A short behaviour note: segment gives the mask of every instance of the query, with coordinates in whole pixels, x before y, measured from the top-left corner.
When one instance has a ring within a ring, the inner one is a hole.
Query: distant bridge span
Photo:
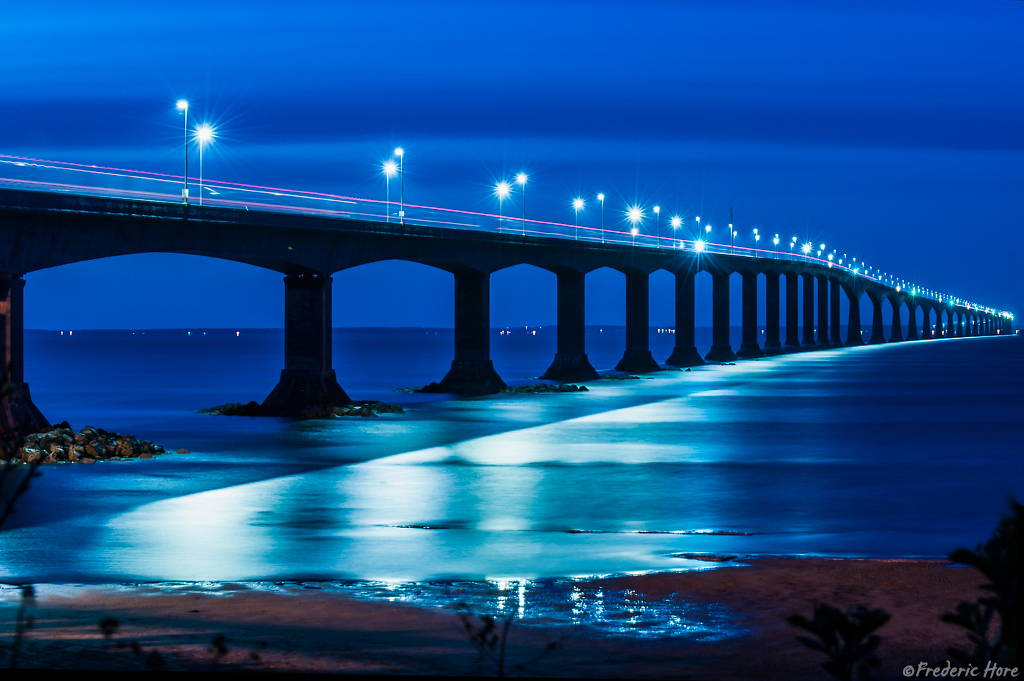
[[[1011,319],[983,310],[911,294],[829,263],[761,250],[762,257],[728,254],[538,236],[283,213],[5,189],[0,189],[0,311],[5,331],[1,340],[15,393],[3,400],[0,425],[6,429],[35,429],[46,421],[32,403],[23,373],[23,275],[40,269],[113,256],[157,252],[199,255],[243,262],[285,274],[285,359],[280,381],[263,405],[284,412],[304,404],[343,403],[350,400],[337,382],[331,359],[331,275],[337,271],[384,260],[408,260],[451,272],[455,278],[455,341],[453,365],[440,384],[447,391],[465,394],[495,393],[506,385],[494,370],[489,353],[489,274],[519,264],[531,264],[557,274],[557,353],[544,378],[569,382],[597,378],[584,349],[584,280],[586,273],[608,266],[626,276],[626,348],[616,370],[642,373],[661,369],[649,350],[649,275],[661,268],[675,275],[676,345],[666,365],[685,366],[793,351],[863,344],[859,302],[866,293],[874,309],[869,343],[1013,332]],[[694,346],[694,275],[703,270],[712,274],[713,346],[703,359]],[[729,335],[729,274],[742,274],[742,343],[734,354]],[[764,273],[767,317],[764,346],[759,345],[757,329],[757,276]],[[849,298],[848,338],[840,339],[840,290]],[[780,338],[780,277],[786,277],[786,339]],[[893,307],[890,338],[883,335],[882,303],[887,298]],[[918,332],[915,308],[924,308],[926,324]],[[899,315],[903,305],[910,311],[906,334]],[[798,309],[798,280],[804,290],[803,310]],[[934,330],[928,320],[934,309],[938,323]]]

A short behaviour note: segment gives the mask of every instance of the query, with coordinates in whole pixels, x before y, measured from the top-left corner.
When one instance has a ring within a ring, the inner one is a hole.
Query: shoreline
[[[573,602],[582,613],[597,595],[602,612],[609,605],[605,624],[575,624],[532,615],[530,601],[552,590],[550,583],[506,584],[497,597],[498,610],[474,606],[476,614],[525,613],[526,620],[514,618],[509,637],[509,658],[513,664],[534,657],[554,641],[558,645],[526,670],[544,676],[735,678],[821,678],[823,656],[800,645],[795,638],[800,632],[784,620],[793,613],[810,614],[813,599],[841,608],[860,605],[889,611],[893,619],[880,630],[883,671],[890,677],[907,664],[942,663],[948,646],[966,647],[966,636],[938,618],[962,600],[975,600],[985,577],[971,568],[952,568],[946,560],[772,557],[713,564],[704,569],[601,577],[572,582]],[[464,634],[455,607],[465,583],[451,583],[448,604],[428,606],[381,597],[367,599],[330,587],[331,582],[41,585],[30,613],[37,621],[22,645],[21,667],[146,669],[145,660],[157,649],[168,670],[320,671],[419,674],[494,674],[495,669],[477,665],[477,655]],[[19,598],[13,589],[3,589],[0,649],[9,650]],[[673,632],[649,635],[630,633],[628,623],[646,620],[681,621]],[[97,623],[104,617],[115,617],[122,625],[110,640],[104,640]],[[211,647],[212,636],[223,634],[229,652],[218,657]],[[626,596],[612,609],[615,593]]]

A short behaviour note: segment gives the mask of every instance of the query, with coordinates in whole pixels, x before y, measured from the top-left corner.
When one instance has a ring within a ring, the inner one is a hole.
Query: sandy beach
[[[273,593],[226,583],[214,593],[167,593],[149,586],[42,586],[29,612],[35,622],[22,644],[19,668],[144,670],[155,649],[168,671],[334,672],[427,675],[496,675],[494,664],[480,663],[455,611],[371,601],[295,585]],[[879,632],[884,637],[879,652],[886,678],[901,678],[904,665],[946,660],[945,648],[964,645],[967,639],[959,630],[938,620],[961,600],[974,600],[984,578],[973,569],[951,567],[944,561],[765,558],[719,569],[610,578],[589,583],[611,589],[633,589],[645,599],[659,599],[676,593],[681,602],[713,604],[726,611],[746,633],[723,640],[696,641],[672,637],[649,639],[601,634],[585,626],[557,627],[513,622],[509,637],[507,674],[580,677],[752,679],[821,679],[823,657],[796,642],[798,631],[784,619],[797,612],[810,616],[813,599],[843,608],[859,604],[888,611],[893,617]],[[8,666],[19,598],[7,589],[2,609],[2,665]],[[97,625],[103,618],[116,618],[120,626],[108,640]],[[554,641],[558,647],[521,669],[515,665],[537,658]],[[227,652],[218,653],[211,641],[222,634]]]

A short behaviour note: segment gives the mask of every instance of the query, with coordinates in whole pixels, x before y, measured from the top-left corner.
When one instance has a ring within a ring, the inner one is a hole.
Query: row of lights
[[[390,223],[390,180],[397,175],[400,179],[400,206],[398,214],[400,223],[404,225],[404,148],[395,147],[392,158],[384,162],[382,169],[386,179],[386,221]],[[208,123],[204,122],[195,127],[193,134],[200,151],[200,183],[199,206],[203,201],[203,148],[215,138],[215,129]],[[184,116],[185,162],[184,186],[182,196],[184,203],[188,204],[188,114],[189,102],[181,98],[175,105]],[[962,299],[938,293],[931,290],[911,287],[911,295],[924,294],[933,296],[941,303],[944,299],[979,310],[993,312],[992,308],[984,308]],[[641,206],[633,204],[626,209],[625,216],[631,225],[630,233],[635,245],[635,238],[639,233],[639,226],[646,217]],[[512,184],[503,180],[496,183],[494,193],[499,202],[498,231],[502,228],[502,203],[512,193]],[[712,225],[704,223],[705,239],[700,238],[701,217],[695,216],[698,237],[694,244],[694,249],[698,254],[704,252],[710,239]],[[522,235],[526,234],[526,186],[529,176],[521,171],[513,179],[522,189]],[[584,199],[578,196],[570,202],[574,212],[574,238],[578,239],[579,214],[586,206]],[[812,242],[804,242],[799,249],[802,254],[809,257],[813,251],[819,259],[827,248],[821,243],[816,250]],[[855,274],[870,275],[872,267],[862,262],[858,265],[855,257],[847,266]],[[605,242],[605,193],[597,193],[597,199],[601,206],[601,241]],[[880,277],[888,281],[898,292],[906,288],[907,282],[881,272]],[[652,207],[657,221],[656,234],[659,239],[656,247],[660,248],[660,206],[656,205]],[[835,262],[841,266],[843,262],[834,248],[827,256],[829,268]],[[731,221],[728,226],[730,235],[730,251],[734,253],[735,239],[738,233]],[[674,230],[682,228],[684,220],[676,214],[668,220]],[[755,259],[761,235],[756,227],[753,231]],[[776,256],[780,241],[778,233],[772,239]],[[798,237],[794,236],[789,245],[792,253],[798,242]],[[1012,320],[1012,314],[1003,311],[1000,315]]]

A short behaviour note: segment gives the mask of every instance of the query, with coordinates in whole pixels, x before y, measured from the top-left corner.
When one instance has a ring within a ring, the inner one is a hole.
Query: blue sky
[[[384,194],[378,166],[396,144],[408,149],[406,191],[409,202],[494,211],[490,185],[522,169],[531,174],[531,214],[568,221],[570,198],[606,192],[609,207],[639,201],[725,225],[732,206],[741,235],[755,228],[823,241],[924,285],[1018,312],[1024,310],[1024,269],[1013,264],[1023,249],[1024,175],[1024,1],[785,2],[714,2],[474,3],[222,3],[193,7],[176,3],[40,3],[7,8],[0,29],[0,87],[5,123],[0,130],[0,152],[180,173],[180,120],[172,102],[186,96],[198,117],[216,124],[220,136],[203,161],[208,178],[375,196]],[[53,329],[55,309],[64,328],[129,327],[281,326],[280,275],[251,267],[184,256],[147,255],[78,264],[28,275],[26,326]],[[376,290],[378,298],[336,295],[335,324],[451,326],[451,275],[401,263],[383,263],[335,275],[347,290]],[[522,267],[493,275],[493,325],[554,323],[554,276]],[[621,279],[609,272],[588,276],[589,322],[610,324],[623,321]],[[671,324],[671,289],[654,279],[652,324]]]

